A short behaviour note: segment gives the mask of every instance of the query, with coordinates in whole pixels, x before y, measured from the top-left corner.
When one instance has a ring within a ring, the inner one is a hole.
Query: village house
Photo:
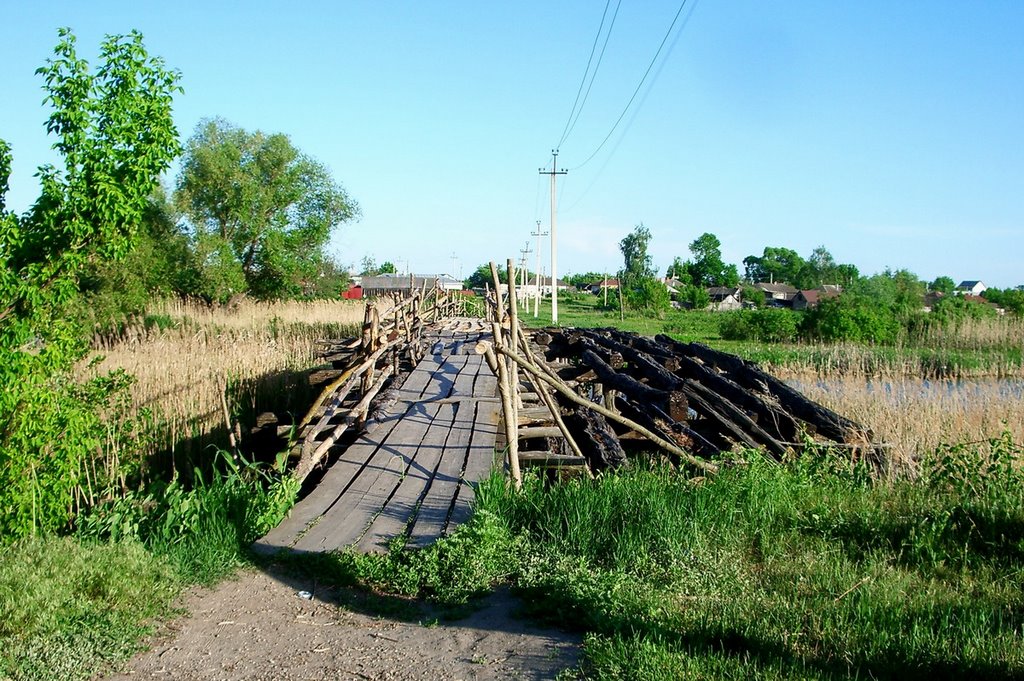
[[[778,307],[790,307],[798,292],[797,288],[785,283],[760,282],[753,284],[754,288],[763,292],[765,296],[766,305]]]
[[[792,308],[795,310],[804,310],[816,308],[822,299],[833,298],[840,296],[841,291],[841,287],[834,285],[824,285],[816,289],[798,291],[792,302]]]
[[[596,295],[601,295],[606,287],[609,290],[618,290],[619,286],[619,279],[607,278],[585,285],[583,289],[587,290]]]
[[[404,274],[385,274],[374,276],[361,276],[353,277],[353,288],[361,288],[362,297],[368,298],[386,295],[393,293],[407,294],[413,289],[431,289],[436,285],[447,291],[458,291],[463,289],[463,282],[445,274],[416,275]]]
[[[716,311],[721,311],[736,310],[742,308],[742,289],[739,287],[711,287],[706,290],[710,300],[709,309]]]
[[[955,291],[956,295],[969,295],[980,296],[988,288],[982,281],[976,280],[965,280],[958,285]]]

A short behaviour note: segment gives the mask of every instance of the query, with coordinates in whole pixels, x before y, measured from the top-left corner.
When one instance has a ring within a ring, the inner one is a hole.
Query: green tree
[[[298,151],[285,134],[250,133],[221,119],[202,121],[186,146],[176,194],[176,201],[191,222],[202,265],[216,270],[215,281],[235,285],[240,270],[246,290],[256,297],[269,299],[301,295],[303,281],[314,276],[323,258],[323,250],[335,227],[358,216],[358,206],[332,178],[324,165]]]
[[[624,259],[624,265],[620,279],[630,283],[647,278],[655,278],[655,272],[652,258],[648,252],[648,248],[652,237],[649,229],[641,223],[635,227],[633,231],[621,240],[619,246]]]
[[[471,289],[475,288],[480,289],[487,287],[493,288],[493,281],[489,264],[481,264],[474,271],[464,282],[465,287]],[[498,267],[499,281],[502,283],[507,283],[507,273],[504,268]]]
[[[798,279],[801,272],[806,265],[806,261],[793,250],[781,247],[765,247],[761,257],[751,255],[744,259],[745,272],[744,277],[750,283],[766,282],[787,283],[793,284]]]
[[[956,285],[953,279],[947,276],[939,276],[928,285],[929,290],[942,293],[946,295],[951,295],[955,291]]]
[[[196,266],[194,254],[186,236],[178,227],[179,218],[163,187],[158,185],[147,201],[132,250],[121,260],[114,260],[92,257],[79,278],[80,288],[85,296],[85,305],[80,307],[88,323],[99,333],[116,333],[129,320],[143,313],[148,303],[155,297],[168,297],[178,295],[195,295],[199,291],[201,276]]]
[[[761,308],[765,306],[766,302],[766,298],[765,294],[762,290],[751,285],[744,285],[742,289],[742,299],[745,304],[751,305],[757,308]]]
[[[633,231],[621,240],[619,246],[624,258],[624,268],[619,272],[620,290],[624,304],[632,309],[641,309],[653,311],[660,311],[668,308],[670,302],[668,292],[665,286],[657,280],[652,257],[647,253],[651,238],[651,232],[641,223],[635,227]]]
[[[54,57],[36,72],[44,78],[45,101],[53,108],[46,129],[57,138],[53,146],[63,160],[63,168],[40,167],[41,195],[29,211],[20,217],[8,212],[3,198],[8,188],[11,158],[9,146],[0,140],[0,351],[5,359],[0,363],[0,519],[0,537],[7,539],[65,526],[70,517],[76,489],[90,459],[119,426],[114,401],[127,380],[122,375],[100,376],[80,383],[70,371],[87,350],[80,327],[71,311],[79,299],[79,278],[94,259],[121,259],[130,251],[144,217],[148,198],[179,149],[170,106],[180,76],[146,53],[140,33],[106,37],[101,46],[99,67],[91,74],[88,63],[77,56],[74,37],[69,29],[61,29]],[[101,492],[109,480],[93,479],[90,484]]]
[[[379,270],[381,274],[397,274],[398,270],[396,266],[390,261],[386,261],[381,264]]]
[[[1018,316],[1024,316],[1024,288],[1018,287],[1004,289],[990,288],[983,292],[983,296],[987,301],[992,302]]]
[[[735,265],[726,265],[722,260],[720,240],[713,233],[704,233],[692,242],[689,247],[693,257],[693,261],[689,263],[689,273],[694,285],[703,287],[718,286],[736,286],[739,281],[738,271]]]

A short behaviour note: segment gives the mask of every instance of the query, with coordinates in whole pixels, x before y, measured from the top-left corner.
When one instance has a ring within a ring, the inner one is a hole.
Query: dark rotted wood
[[[793,442],[801,439],[803,429],[794,417],[777,406],[761,399],[726,376],[717,373],[694,359],[683,356],[677,356],[679,367],[676,374],[692,379],[710,388],[723,397],[756,416],[757,423],[779,440],[786,442]]]
[[[674,354],[667,348],[680,345],[674,342],[671,347],[641,336],[628,337],[633,347],[655,357],[667,369],[682,378],[690,378],[711,389],[722,397],[751,414],[758,424],[774,438],[783,442],[792,442],[801,440],[803,429],[792,416],[775,405],[761,399],[726,376],[716,372],[692,358],[678,352]],[[619,341],[624,334],[620,333],[614,335]],[[668,358],[674,359],[672,363],[666,362]]]
[[[571,365],[558,368],[555,372],[558,377],[562,380],[568,382],[574,381],[578,383],[581,382],[588,382],[596,380],[596,374],[589,368],[585,366],[574,366]]]
[[[626,455],[615,433],[604,416],[591,409],[580,407],[564,418],[567,426],[575,433],[583,433],[582,437],[575,438],[580,448],[587,460],[592,470],[597,471],[617,467],[626,461]]]
[[[762,370],[754,364],[735,356],[714,350],[700,343],[679,344],[667,337],[657,336],[658,341],[666,340],[681,347],[682,351],[728,372],[735,381],[749,390],[766,391],[777,399],[782,407],[796,417],[812,425],[816,432],[831,439],[842,442],[871,440],[870,431],[859,424],[825,407],[810,400],[794,389]]]
[[[690,406],[698,413],[719,423],[722,428],[737,441],[753,448],[766,447],[776,458],[785,455],[786,447],[752,420],[746,413],[731,402],[704,385],[691,379],[682,379],[668,371],[642,352],[612,339],[593,334],[587,334],[583,343],[598,343],[609,350],[619,354],[629,361],[630,365],[664,391],[682,392],[688,400]],[[665,400],[668,413],[672,411],[672,397]]]
[[[724,447],[694,449],[693,431],[687,424],[674,422],[656,408],[636,402],[625,395],[619,395],[617,399],[619,408],[622,415],[634,421],[668,441],[703,456],[713,454],[719,451]],[[679,464],[680,460],[675,454],[667,452],[675,464]]]
[[[612,389],[630,396],[642,402],[658,405],[663,411],[667,411],[668,397],[665,391],[650,387],[644,384],[627,374],[618,372],[592,348],[588,346],[581,354],[581,361],[595,371],[606,389]]]

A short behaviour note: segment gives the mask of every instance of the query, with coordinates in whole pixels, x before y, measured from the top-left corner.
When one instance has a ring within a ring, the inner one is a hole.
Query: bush
[[[800,328],[801,334],[808,339],[829,342],[839,342],[846,341],[885,344],[895,343],[900,337],[903,327],[895,312],[890,308],[878,305],[863,297],[852,295],[845,295],[841,297],[822,299],[817,307],[806,312]]]
[[[796,339],[799,315],[789,310],[772,308],[763,308],[754,310],[744,310],[726,314],[721,321],[720,330],[723,339],[768,342],[791,342]]]

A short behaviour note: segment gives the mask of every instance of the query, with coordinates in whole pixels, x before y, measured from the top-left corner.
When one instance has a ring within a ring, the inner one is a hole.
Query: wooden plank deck
[[[384,552],[396,536],[415,546],[423,546],[448,533],[468,517],[473,497],[472,484],[489,475],[494,464],[500,405],[497,396],[497,382],[481,356],[473,354],[473,347],[483,334],[456,326],[437,330],[426,342],[432,351],[414,368],[401,387],[392,413],[381,420],[342,453],[312,492],[296,504],[287,518],[252,547],[265,554],[287,549],[303,552],[327,552],[351,546],[366,552]]]

